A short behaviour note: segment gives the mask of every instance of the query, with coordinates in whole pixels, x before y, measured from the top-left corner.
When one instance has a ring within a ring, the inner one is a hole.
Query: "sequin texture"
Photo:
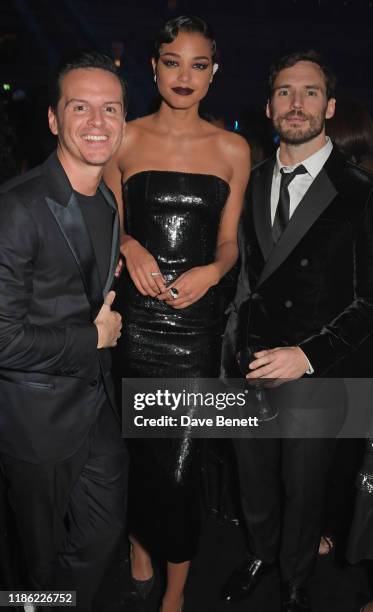
[[[223,179],[212,175],[162,171],[143,171],[131,176],[124,185],[125,219],[126,231],[137,240],[154,256],[168,284],[184,272],[194,267],[206,265],[214,261],[217,238],[222,211],[229,193],[229,186]],[[213,287],[197,302],[184,309],[176,310],[164,303],[150,297],[144,297],[138,292],[128,275],[124,273],[119,297],[124,323],[123,333],[116,357],[117,376],[199,378],[213,377],[218,375],[221,331],[219,294],[219,287]],[[174,562],[184,561],[192,558],[196,551],[198,539],[199,500],[198,491],[198,446],[186,431],[182,440],[135,440],[131,445],[130,529],[148,549]]]

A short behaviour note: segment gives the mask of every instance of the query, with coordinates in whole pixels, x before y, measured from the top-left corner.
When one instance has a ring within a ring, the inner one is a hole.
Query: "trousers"
[[[126,447],[120,433],[120,427],[102,387],[98,392],[101,405],[97,419],[79,449],[71,456],[62,460],[33,464],[0,453],[0,463],[8,488],[9,501],[15,516],[18,533],[22,546],[26,565],[27,583],[23,587],[30,590],[76,590],[77,610],[87,612],[91,610],[94,598],[126,523],[128,459]]]

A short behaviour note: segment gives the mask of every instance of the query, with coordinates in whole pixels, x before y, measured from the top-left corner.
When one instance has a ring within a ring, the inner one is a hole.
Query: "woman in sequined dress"
[[[170,378],[215,377],[218,373],[220,348],[219,281],[234,264],[237,257],[237,228],[250,168],[249,148],[243,138],[214,126],[198,117],[199,101],[205,96],[217,70],[215,42],[206,23],[195,17],[180,17],[166,23],[158,38],[152,63],[154,76],[162,100],[158,112],[129,123],[122,147],[106,173],[106,180],[123,206],[123,234],[120,248],[127,268],[122,276],[121,305],[125,326],[116,361],[120,376]],[[152,583],[153,571],[150,552],[167,559],[167,588],[162,601],[162,612],[177,612],[181,609],[183,592],[191,558],[195,555],[198,543],[199,496],[197,482],[195,441],[165,440],[136,440],[132,446],[130,498],[132,575],[138,590],[146,594]]]

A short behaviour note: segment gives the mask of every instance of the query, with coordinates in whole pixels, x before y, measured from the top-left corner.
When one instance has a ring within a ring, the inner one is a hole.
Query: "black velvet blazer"
[[[113,229],[110,268],[105,288],[101,285],[92,245],[76,197],[57,156],[53,154],[38,168],[3,185],[0,191],[0,450],[27,461],[36,462],[69,456],[79,447],[97,415],[97,379],[102,376],[113,405],[109,350],[97,350],[97,331],[93,321],[112,282],[119,252],[119,227],[116,203],[112,195],[103,183],[99,186],[107,203],[113,211]]]
[[[373,176],[347,161],[334,149],[329,158],[298,206],[278,243],[274,247],[271,234],[270,195],[275,158],[267,160],[253,170],[248,189],[246,206],[242,218],[239,234],[241,265],[236,295],[232,304],[223,347],[223,374],[229,373],[237,350],[246,344],[269,347],[299,345],[308,357],[315,371],[315,376],[373,376]]]

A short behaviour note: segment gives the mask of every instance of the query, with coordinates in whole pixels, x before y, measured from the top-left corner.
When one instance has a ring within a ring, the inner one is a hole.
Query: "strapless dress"
[[[214,261],[218,232],[222,212],[229,193],[229,184],[215,175],[151,170],[133,174],[123,186],[123,197],[125,204],[125,230],[153,255],[168,284],[193,267],[206,265]],[[122,275],[116,306],[121,312],[124,323],[122,336],[114,355],[114,373],[116,377],[187,378],[205,378],[218,376],[222,327],[219,286],[212,287],[199,301],[184,309],[176,310],[165,303],[139,293],[126,271]],[[174,563],[190,560],[197,550],[199,517],[198,440],[154,439],[130,440],[131,458],[129,504],[130,530],[148,550]]]

